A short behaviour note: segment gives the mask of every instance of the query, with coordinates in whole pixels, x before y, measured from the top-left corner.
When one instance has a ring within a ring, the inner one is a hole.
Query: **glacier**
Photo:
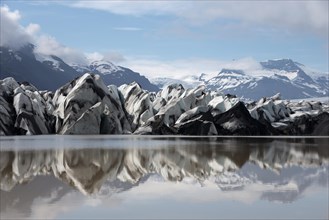
[[[50,134],[110,134],[175,135],[329,135],[329,102],[312,101],[308,100],[296,101],[282,99],[280,93],[270,97],[263,97],[259,101],[245,102],[236,96],[208,90],[206,86],[202,85],[192,88],[185,89],[181,84],[172,84],[165,87],[157,93],[144,90],[139,84],[135,82],[118,87],[114,85],[105,85],[100,75],[87,73],[57,89],[55,93],[44,90],[39,90],[28,82],[20,83],[11,77],[0,80],[0,135],[27,135]]]

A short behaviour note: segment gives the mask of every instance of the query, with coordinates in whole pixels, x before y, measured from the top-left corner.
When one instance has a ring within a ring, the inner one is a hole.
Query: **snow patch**
[[[110,62],[108,61],[100,60],[98,61],[92,61],[90,64],[90,68],[93,70],[95,70],[104,75],[105,75],[120,71],[124,71],[123,70],[121,67],[117,66]]]
[[[278,75],[287,77],[290,81],[291,80],[297,77],[298,73],[299,72],[291,72],[280,70],[282,71],[278,70],[274,70],[271,72],[273,72]]]
[[[56,60],[51,56],[53,55],[47,55],[39,53],[34,52],[36,60],[42,63],[46,62],[50,62],[52,63],[52,67],[54,70],[58,70],[62,72],[64,72],[64,71],[61,67],[60,69],[60,64],[58,60]]]

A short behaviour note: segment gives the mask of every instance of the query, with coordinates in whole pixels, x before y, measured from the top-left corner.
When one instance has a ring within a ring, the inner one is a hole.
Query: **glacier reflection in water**
[[[328,138],[272,138],[214,137],[118,136],[32,136],[30,137],[2,137],[0,160],[1,208],[0,215],[1,219],[14,218],[49,219],[114,218],[194,218],[198,219],[213,218],[296,218],[328,218],[328,171],[329,167]]]

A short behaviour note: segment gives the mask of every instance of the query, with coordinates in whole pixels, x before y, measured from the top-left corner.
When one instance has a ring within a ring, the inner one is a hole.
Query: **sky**
[[[328,41],[329,11],[328,1],[303,0],[271,1],[250,1],[244,0],[234,1],[190,1],[186,0],[174,1],[140,1],[136,0],[124,1],[115,0],[109,1],[73,1],[37,1],[1,0],[1,45],[8,45],[19,47],[28,41],[36,45],[36,51],[40,53],[57,55],[69,63],[83,64],[92,59],[103,59],[111,61],[116,64],[130,68],[151,78],[168,76],[176,78],[203,73],[212,73],[219,72],[221,68],[236,66],[246,68],[252,68],[258,65],[257,61],[264,61],[270,59],[290,58],[314,69],[325,72],[329,72],[328,55],[329,45]]]

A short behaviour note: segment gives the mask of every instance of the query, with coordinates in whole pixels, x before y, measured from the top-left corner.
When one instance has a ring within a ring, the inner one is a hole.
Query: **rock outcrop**
[[[123,85],[118,88],[123,97],[122,101],[129,116],[129,121],[131,125],[132,130],[134,131],[139,126],[143,126],[149,118],[153,117],[154,115],[154,111],[152,107],[152,105],[151,96],[149,92],[142,89],[139,84],[138,84],[134,82],[128,85]]]
[[[116,87],[107,88],[98,75],[85,74],[81,77],[69,83],[57,90],[54,96],[53,101],[55,108],[54,114],[56,118],[56,126],[55,124],[56,133],[61,134],[117,134],[130,133],[131,131],[130,125],[123,107]]]
[[[252,117],[258,120],[264,124],[271,124],[273,129],[270,129],[280,135],[312,135],[329,136],[329,113],[328,104],[323,104],[318,101],[308,101],[304,100],[296,102],[285,100],[280,100],[280,94],[276,94],[275,96],[268,98],[263,98],[257,102],[246,104],[250,112]]]
[[[242,102],[238,102],[236,105],[229,110],[221,114],[216,115],[214,118],[214,122],[216,126],[218,133],[225,135],[268,135],[273,134],[272,129],[268,129],[265,124],[263,124],[255,119],[251,117],[251,116],[245,106]]]
[[[53,125],[54,119],[53,112],[54,108],[51,101],[48,99],[53,95],[49,92],[40,92],[33,86],[27,83],[18,84],[13,78],[5,78],[4,80],[0,80],[0,126],[0,135],[22,135],[26,134],[29,135],[46,134],[53,133]]]
[[[200,86],[193,89],[185,89],[181,84],[174,84],[167,86],[157,93],[147,91],[142,89],[140,85],[136,83],[122,85],[118,88],[114,85],[105,86],[99,75],[85,74],[83,76],[72,81],[58,89],[55,93],[44,91],[38,91],[34,86],[27,83],[18,83],[12,78],[7,78],[0,81],[0,135],[68,134],[127,134],[178,135],[329,135],[328,123],[329,119],[329,107],[324,103],[312,101],[306,101],[294,102],[280,99],[280,94],[267,98],[263,98],[256,102],[244,104],[236,96],[212,91],[207,91],[205,86]]]

